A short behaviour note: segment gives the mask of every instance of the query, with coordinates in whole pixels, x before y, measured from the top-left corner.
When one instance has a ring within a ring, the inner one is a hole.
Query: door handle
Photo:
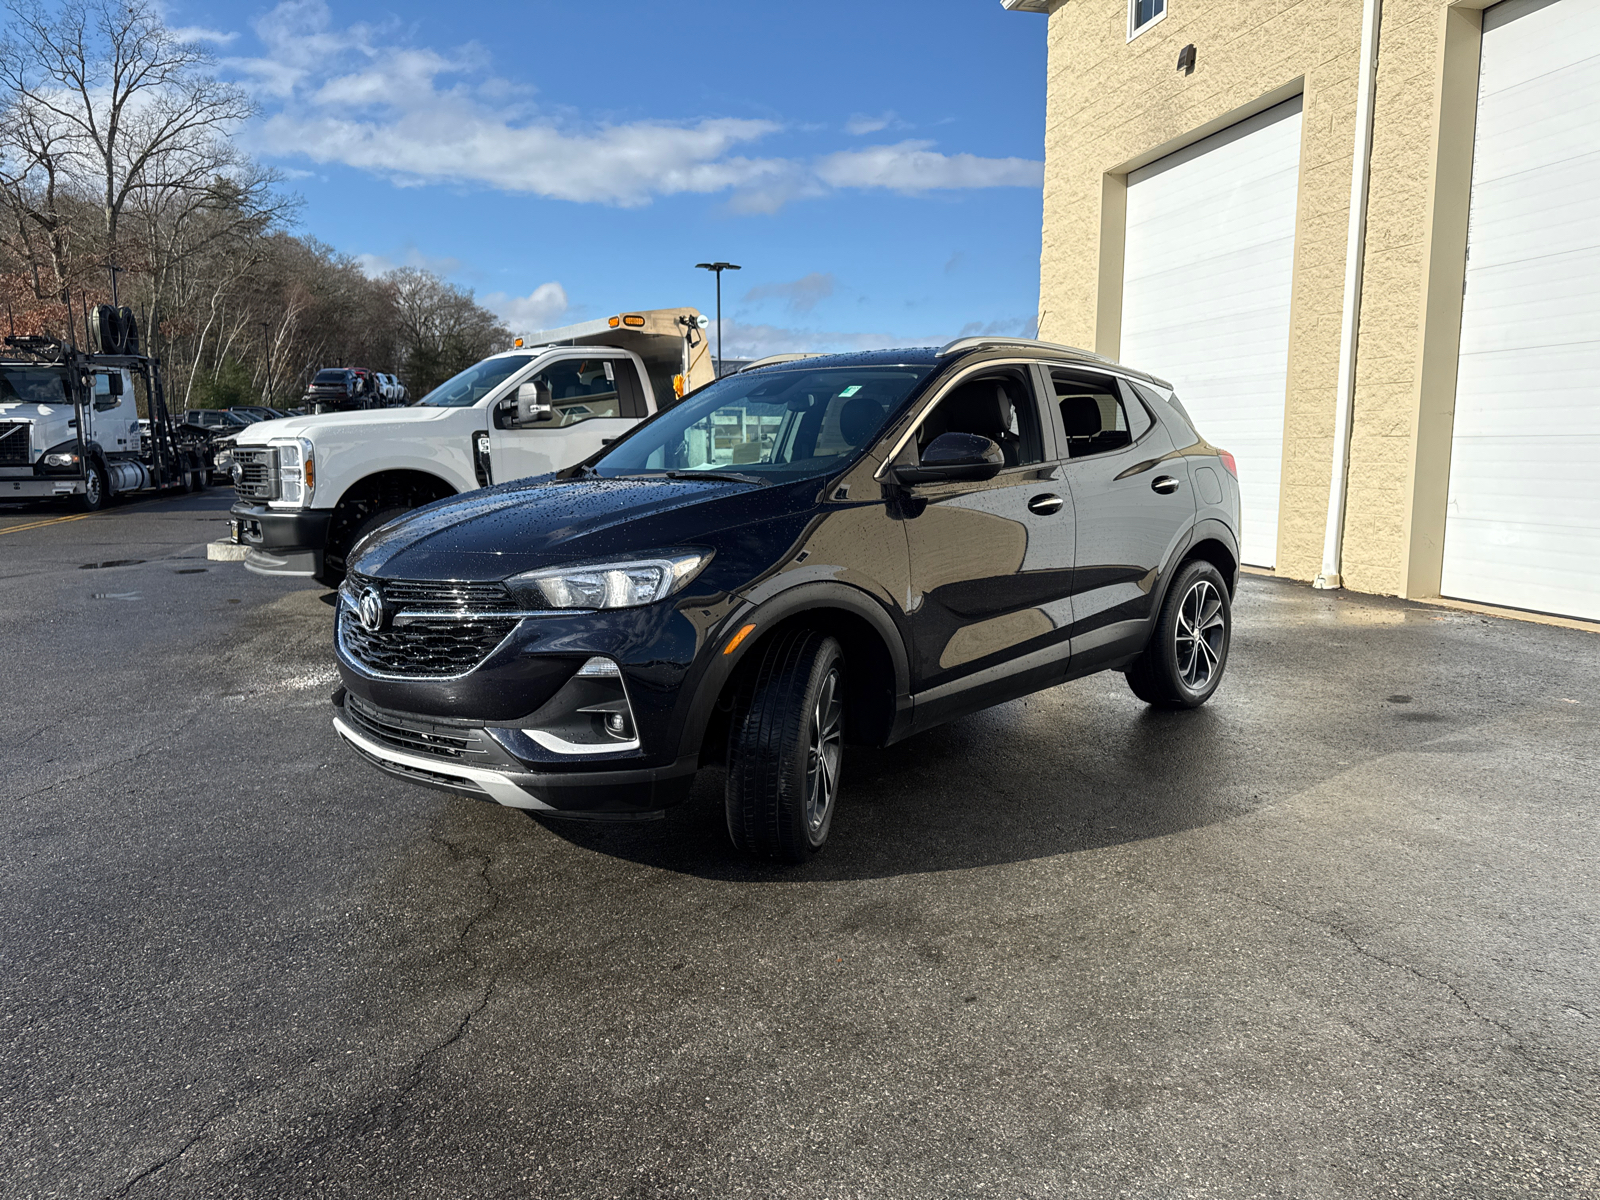
[[[1164,475],[1156,478],[1151,485],[1153,491],[1162,494],[1171,494],[1177,491],[1180,485],[1176,478]]]
[[[1027,506],[1030,511],[1039,515],[1049,515],[1059,511],[1063,507],[1064,501],[1059,495],[1046,493],[1034,497],[1029,501]]]

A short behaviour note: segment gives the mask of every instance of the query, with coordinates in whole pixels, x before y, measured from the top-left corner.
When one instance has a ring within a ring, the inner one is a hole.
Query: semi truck
[[[366,534],[412,508],[485,486],[552,472],[582,461],[641,421],[715,378],[704,332],[708,321],[692,307],[617,313],[606,318],[517,337],[512,348],[477,363],[405,408],[323,414],[257,423],[239,434],[231,453],[237,499],[230,513],[230,536],[245,547],[245,568],[260,574],[311,577],[331,587],[342,580],[346,555]]]
[[[182,492],[205,487],[208,471],[208,438],[179,430],[166,407],[159,360],[139,353],[131,319],[106,306],[96,311],[90,350],[51,336],[7,336],[0,345],[0,499],[68,500],[87,512],[98,510],[118,495],[146,491]],[[137,386],[144,393],[146,418],[141,422]]]

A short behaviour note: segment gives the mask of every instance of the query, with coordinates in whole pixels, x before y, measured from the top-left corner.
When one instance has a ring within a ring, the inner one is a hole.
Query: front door
[[[1173,441],[1132,390],[1113,377],[1080,368],[1047,368],[1059,435],[1068,455],[1063,469],[1076,508],[1076,553],[1073,586],[1072,645],[1075,669],[1142,649],[1163,567],[1194,519],[1195,505],[1186,459],[1175,455]]]
[[[911,566],[910,620],[917,724],[928,724],[1032,690],[1065,673],[1073,554],[1073,514],[1070,496],[1045,435],[1030,367],[1020,365],[983,368],[959,381],[926,418],[907,453],[915,453],[940,434],[953,431],[981,434],[1000,443],[1008,464],[993,480],[913,486],[904,505]]]
[[[514,404],[500,404],[490,413],[491,467],[496,484],[552,472],[583,460],[632,427],[645,414],[642,388],[633,362],[626,358],[576,355],[551,362],[521,382],[541,382],[554,410],[547,418],[526,426],[516,427]]]

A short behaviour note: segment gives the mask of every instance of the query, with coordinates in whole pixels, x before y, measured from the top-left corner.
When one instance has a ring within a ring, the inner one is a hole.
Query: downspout
[[[1342,553],[1348,489],[1364,255],[1374,117],[1375,83],[1382,0],[1364,0],[1349,216],[1330,487],[1321,570],[1312,585],[1320,589],[1342,588]]]

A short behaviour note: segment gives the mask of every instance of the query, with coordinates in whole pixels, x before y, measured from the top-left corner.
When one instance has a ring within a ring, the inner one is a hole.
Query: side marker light
[[[738,631],[730,641],[723,652],[725,655],[732,654],[749,634],[757,627],[753,624],[747,624]]]

